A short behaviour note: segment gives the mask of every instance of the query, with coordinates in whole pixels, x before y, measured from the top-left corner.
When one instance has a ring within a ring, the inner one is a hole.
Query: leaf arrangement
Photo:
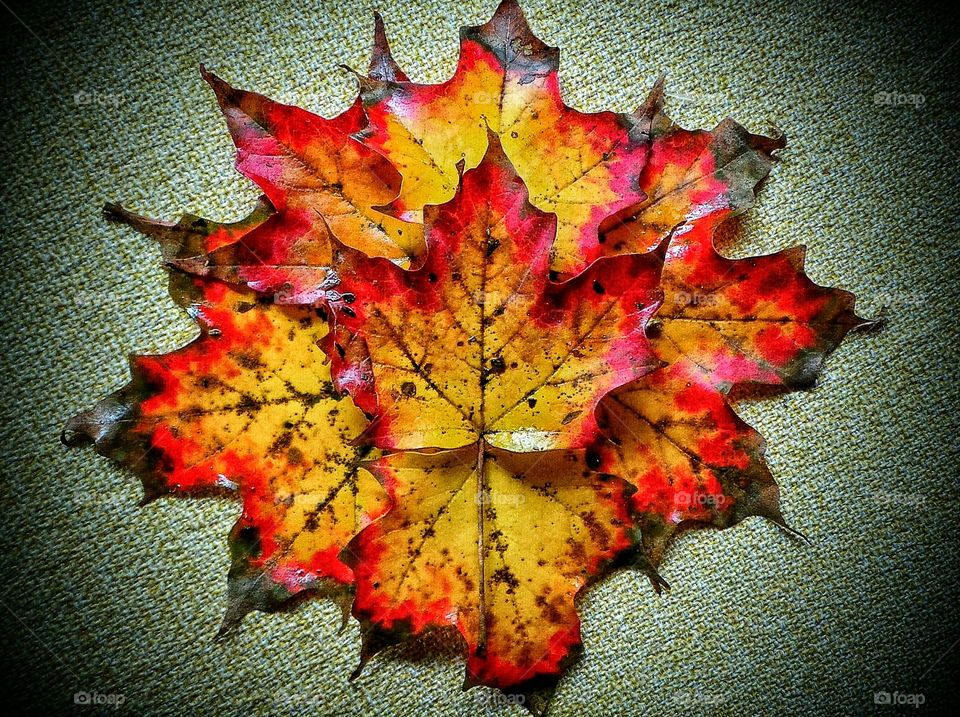
[[[803,247],[749,259],[724,259],[713,246],[718,224],[748,207],[785,139],[754,136],[729,119],[710,131],[683,130],[664,115],[662,82],[634,114],[582,113],[563,104],[558,85],[558,52],[533,36],[517,3],[505,0],[486,25],[462,28],[459,63],[451,80],[433,86],[411,82],[391,57],[379,15],[372,60],[354,105],[332,120],[232,87],[205,69],[237,148],[237,166],[265,195],[246,219],[227,225],[188,215],[173,224],[150,220],[108,204],[106,215],[160,241],[170,274],[170,294],[200,325],[200,337],[171,354],[131,358],[131,383],[67,423],[64,441],[85,442],[140,475],[146,497],[232,494],[242,501],[242,514],[232,531],[226,632],[251,610],[274,611],[310,595],[338,596],[363,627],[361,665],[381,649],[436,628],[455,627],[467,647],[467,681],[522,695],[546,695],[582,647],[574,599],[585,586],[618,565],[637,565],[661,589],[657,568],[672,537],[684,527],[730,526],[749,516],[763,516],[785,527],[778,505],[778,489],[764,461],[764,440],[730,408],[730,390],[752,384],[794,389],[812,386],[825,356],[860,325],[851,293],[817,286],[803,274]]]

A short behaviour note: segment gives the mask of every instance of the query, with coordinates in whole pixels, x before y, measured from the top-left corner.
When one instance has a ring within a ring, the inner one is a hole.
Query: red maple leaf
[[[233,531],[227,630],[251,609],[272,610],[310,593],[338,595],[365,627],[361,664],[388,645],[436,628],[453,627],[466,641],[468,684],[487,684],[532,699],[555,682],[582,647],[574,599],[585,586],[615,565],[633,561],[661,588],[656,569],[672,536],[685,526],[728,526],[755,514],[785,525],[761,438],[731,409],[731,390],[755,384],[790,389],[812,386],[825,357],[852,329],[864,326],[848,292],[816,286],[803,274],[803,248],[738,261],[724,258],[714,249],[714,232],[725,219],[749,207],[783,140],[751,134],[729,119],[710,131],[685,131],[664,116],[662,83],[633,114],[577,112],[562,103],[557,76],[559,53],[533,36],[516,2],[505,0],[488,24],[463,29],[457,72],[443,84],[411,83],[390,54],[379,15],[371,67],[350,110],[331,120],[233,88],[206,70],[238,149],[237,167],[265,192],[253,213],[236,224],[217,224],[189,214],[173,225],[146,219],[110,204],[108,215],[160,240],[171,272],[171,294],[202,326],[198,340],[169,355],[133,357],[130,384],[67,424],[65,441],[87,441],[141,475],[147,497],[238,492],[244,509]]]

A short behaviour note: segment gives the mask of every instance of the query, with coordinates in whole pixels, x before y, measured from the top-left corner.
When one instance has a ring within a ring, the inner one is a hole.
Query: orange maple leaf
[[[377,15],[373,58],[353,106],[331,120],[236,89],[205,70],[237,146],[237,167],[265,193],[248,218],[226,225],[187,215],[174,224],[149,220],[109,204],[106,215],[158,239],[171,272],[171,294],[201,325],[197,341],[169,355],[133,357],[130,384],[66,424],[65,441],[85,441],[141,475],[146,496],[238,493],[244,510],[233,530],[227,630],[251,609],[273,610],[307,594],[336,595],[364,625],[361,665],[382,648],[434,628],[453,627],[466,641],[468,684],[486,684],[524,697],[534,709],[582,648],[574,599],[593,579],[628,561],[647,571],[658,590],[666,584],[655,572],[672,537],[685,526],[728,526],[755,514],[785,526],[761,437],[733,412],[729,392],[749,384],[801,389],[813,384],[825,357],[853,329],[865,326],[848,292],[816,286],[803,273],[804,248],[733,261],[716,252],[713,235],[724,220],[748,207],[785,138],[754,136],[729,119],[710,131],[685,131],[664,116],[662,82],[633,114],[580,113],[562,103],[558,81],[559,53],[533,36],[516,1],[504,0],[488,24],[462,29],[458,67],[452,79],[434,86],[412,83],[390,55],[381,18]]]

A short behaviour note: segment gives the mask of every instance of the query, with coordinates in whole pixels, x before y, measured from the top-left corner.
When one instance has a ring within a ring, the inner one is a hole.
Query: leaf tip
[[[791,538],[796,539],[808,546],[812,546],[812,541],[804,534],[797,529],[789,525],[785,520],[779,508],[774,509],[757,514],[772,522],[789,535]]]
[[[94,436],[90,430],[89,424],[90,412],[86,411],[72,416],[64,425],[60,434],[60,440],[63,445],[71,448],[93,442]]]
[[[891,318],[888,311],[888,307],[883,306],[875,319],[867,319],[859,316],[855,316],[855,324],[850,328],[851,333],[860,334],[872,334],[881,332],[889,325]]]
[[[638,544],[637,549],[635,553],[635,557],[632,562],[634,568],[638,569],[646,575],[650,582],[653,589],[658,596],[663,594],[664,591],[669,592],[671,588],[670,584],[657,572],[655,565],[655,560],[641,549],[642,539]]]
[[[200,64],[199,68],[201,77],[211,88],[214,92],[220,105],[223,108],[227,102],[230,95],[235,89],[213,72],[207,69],[205,65]]]
[[[638,108],[634,114],[639,117],[647,120],[651,119],[662,111],[665,103],[665,76],[661,75],[655,82],[643,104]]]
[[[461,46],[465,41],[476,42],[490,51],[503,67],[521,67],[530,72],[538,74],[551,74],[557,71],[559,66],[559,50],[544,43],[534,34],[520,5],[516,0],[502,0],[490,20],[485,24],[478,26],[465,26],[460,29]],[[521,54],[516,52],[517,47],[523,47]]]
[[[130,213],[126,210],[119,203],[107,202],[103,204],[101,211],[103,218],[109,221],[119,223],[126,223],[125,219]]]
[[[376,9],[374,13],[374,39],[368,71],[369,76],[377,80],[389,82],[404,82],[409,80],[394,58],[391,52],[382,15]]]
[[[168,487],[157,482],[143,477],[141,481],[143,493],[138,503],[138,507],[143,508],[164,496],[169,495],[171,491]]]
[[[227,610],[217,631],[211,640],[214,642],[223,642],[238,631],[237,629],[245,614],[236,612],[232,604]]]
[[[750,134],[748,142],[751,148],[765,154],[772,159],[779,159],[775,156],[772,156],[773,151],[785,149],[787,145],[787,135],[778,127],[772,123],[768,123],[772,132],[772,136],[758,135]]]

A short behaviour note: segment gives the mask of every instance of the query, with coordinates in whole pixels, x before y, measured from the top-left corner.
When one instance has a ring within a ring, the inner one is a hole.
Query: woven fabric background
[[[658,599],[642,574],[620,572],[590,590],[581,603],[586,656],[562,683],[553,706],[554,715],[896,714],[897,707],[873,704],[875,691],[923,694],[925,704],[909,714],[934,713],[951,701],[960,637],[958,626],[958,326],[958,68],[960,27],[950,14],[926,7],[797,2],[700,5],[529,0],[524,5],[536,34],[562,49],[562,87],[569,104],[584,110],[632,110],[660,74],[667,75],[668,111],[685,125],[709,127],[730,115],[757,133],[778,125],[791,141],[727,253],[739,256],[807,244],[809,275],[819,283],[853,290],[866,317],[889,307],[886,331],[850,340],[833,355],[815,390],[742,405],[741,414],[766,436],[787,519],[813,541],[808,547],[756,518],[730,531],[688,534],[675,545],[661,571],[674,589]],[[195,327],[168,299],[157,246],[101,220],[100,207],[107,199],[171,220],[185,209],[216,219],[239,218],[258,192],[232,169],[233,149],[213,97],[196,70],[201,60],[232,83],[330,116],[348,105],[356,86],[337,63],[365,67],[375,7],[367,2],[165,0],[143,3],[79,0],[59,7],[24,3],[0,7],[2,53],[2,400],[0,481],[0,661],[7,676],[2,701],[35,713],[402,715],[523,714],[518,708],[494,708],[489,690],[460,691],[463,666],[454,643],[437,639],[376,659],[357,683],[347,683],[360,646],[356,623],[340,632],[336,607],[318,601],[281,615],[251,614],[234,639],[214,643],[226,596],[226,535],[238,511],[231,502],[162,500],[140,510],[138,482],[89,450],[67,450],[58,441],[65,419],[127,382],[127,354],[171,351],[193,338]],[[417,80],[440,81],[455,68],[458,26],[487,21],[493,0],[380,1],[399,63]],[[120,710],[74,705],[77,690],[124,697]]]

